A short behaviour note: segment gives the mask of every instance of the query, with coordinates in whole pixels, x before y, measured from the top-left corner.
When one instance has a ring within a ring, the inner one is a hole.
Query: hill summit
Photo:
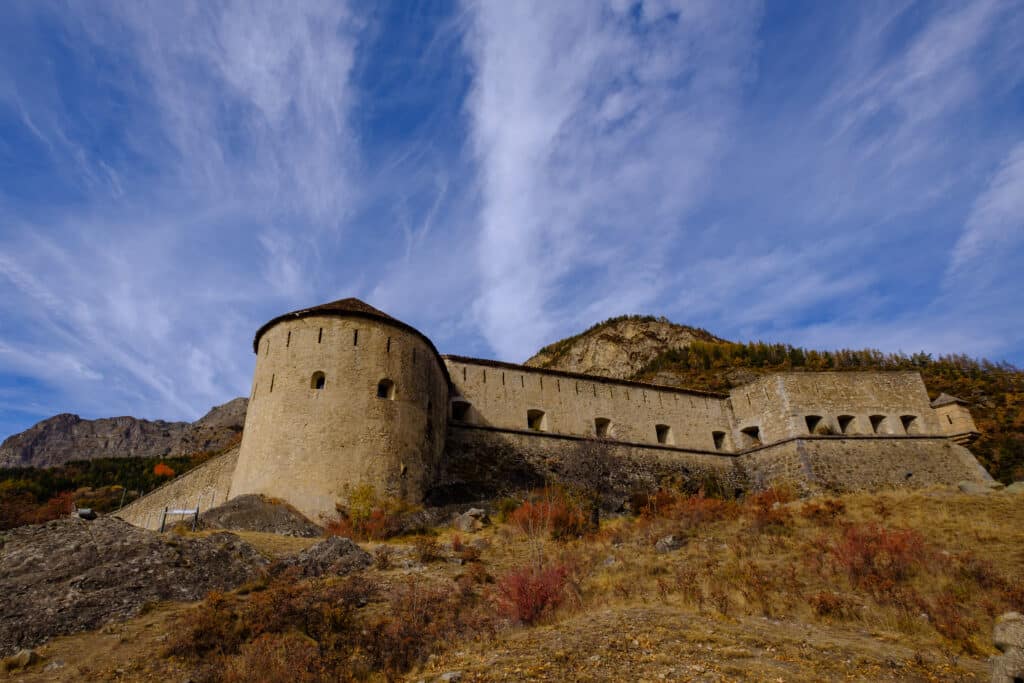
[[[636,315],[624,315],[603,321],[578,334],[546,346],[524,363],[528,366],[602,376],[617,379],[632,379],[656,358],[667,350],[686,347],[695,342],[726,343],[722,339],[703,329],[677,324],[663,317]]]

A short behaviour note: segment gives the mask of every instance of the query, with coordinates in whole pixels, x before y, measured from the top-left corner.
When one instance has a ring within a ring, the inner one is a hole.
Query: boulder
[[[991,658],[992,676],[992,683],[1014,683],[1024,678],[1024,616],[1016,612],[1011,612],[1004,614],[996,620],[993,630],[993,642],[996,648],[1003,654]]]
[[[479,508],[471,508],[460,515],[456,515],[453,519],[453,527],[460,531],[470,533],[480,530],[491,523],[486,511]]]
[[[961,492],[971,495],[982,495],[990,493],[992,490],[988,485],[972,481],[965,481],[967,480],[958,482],[957,486]]]

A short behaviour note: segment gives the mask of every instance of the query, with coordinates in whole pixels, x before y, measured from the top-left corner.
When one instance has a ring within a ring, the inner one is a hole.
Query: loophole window
[[[377,390],[377,397],[381,399],[394,400],[395,396],[395,386],[393,381],[389,379],[383,379],[378,383]]]
[[[325,386],[325,375],[322,371],[317,371],[312,374],[311,378],[310,387],[315,390],[322,390]]]

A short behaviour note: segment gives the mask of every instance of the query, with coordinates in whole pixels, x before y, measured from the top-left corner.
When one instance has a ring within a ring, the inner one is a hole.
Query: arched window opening
[[[325,386],[325,375],[322,371],[318,371],[313,373],[311,378],[310,387],[315,390],[322,390]]]
[[[451,402],[452,412],[452,419],[456,421],[468,422],[470,414],[471,404],[467,401],[463,399],[456,399]]]
[[[611,436],[611,420],[607,418],[597,417],[595,420],[595,433],[598,438],[607,438]]]
[[[919,434],[919,429],[917,416],[913,415],[902,415],[900,418],[905,433],[910,434]]]
[[[670,445],[674,443],[671,427],[669,425],[661,424],[656,424],[656,434],[657,442],[660,444]]]
[[[725,437],[726,435],[724,431],[713,431],[712,433],[714,444],[715,450],[723,450],[725,443]]]
[[[873,434],[881,434],[886,432],[886,419],[884,415],[871,415],[869,418]]]
[[[740,430],[744,440],[744,447],[750,448],[762,445],[760,430],[758,426],[751,426]]]
[[[855,424],[855,417],[850,415],[840,415],[837,419],[841,435],[842,434],[849,434],[854,432]]]
[[[537,409],[530,409],[527,413],[527,424],[529,429],[535,431],[547,431],[546,415],[544,411]]]
[[[381,399],[394,400],[395,396],[395,386],[393,381],[389,379],[383,379],[378,383],[377,390],[377,397]]]
[[[817,429],[821,425],[822,421],[822,417],[817,415],[807,415],[805,418],[806,425],[809,434],[815,434]]]

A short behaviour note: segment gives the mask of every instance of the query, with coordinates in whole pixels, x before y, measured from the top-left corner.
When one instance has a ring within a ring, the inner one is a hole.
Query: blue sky
[[[958,352],[1024,364],[1024,4],[1018,0],[963,2],[596,2],[236,2],[13,2],[0,9],[0,437],[58,412],[190,420],[250,388],[253,331],[274,314],[354,295],[422,329],[442,351],[520,362],[545,344],[619,313],[654,313],[738,340],[761,339],[824,348],[875,346],[885,350]]]

